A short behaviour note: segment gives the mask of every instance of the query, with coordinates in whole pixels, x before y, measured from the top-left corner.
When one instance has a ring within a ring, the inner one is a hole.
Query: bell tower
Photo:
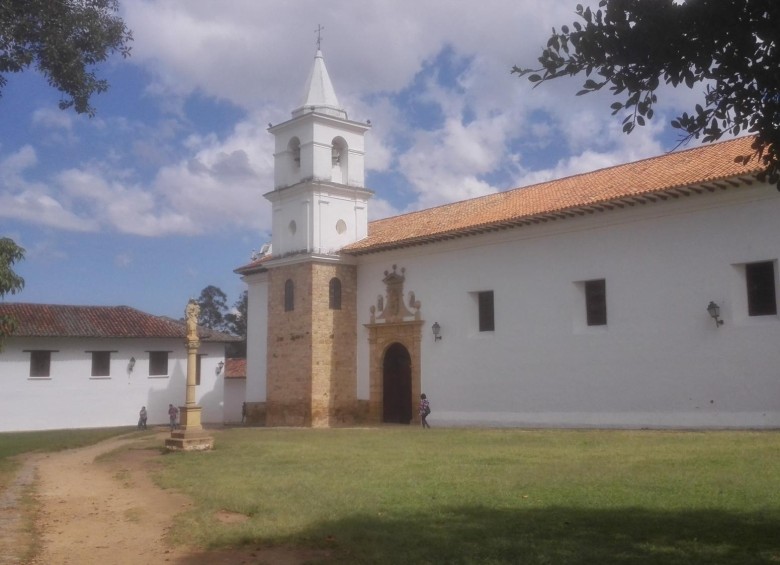
[[[292,119],[268,128],[275,139],[274,164],[274,189],[263,196],[272,203],[272,256],[265,266],[267,270],[266,419],[268,426],[301,426],[326,427],[355,422],[357,406],[357,270],[353,259],[339,254],[341,248],[367,236],[367,203],[373,193],[364,187],[364,136],[371,126],[350,120],[338,101],[319,48],[306,84],[302,104],[292,112]]]
[[[279,257],[301,253],[332,254],[342,247],[365,237],[367,232],[367,202],[373,193],[364,188],[364,134],[370,129],[370,125],[349,120],[346,112],[339,103],[325,65],[322,53],[318,49],[306,86],[301,106],[294,110],[290,120],[268,128],[275,139],[274,166],[274,190],[264,195],[272,204],[272,244],[274,256]]]

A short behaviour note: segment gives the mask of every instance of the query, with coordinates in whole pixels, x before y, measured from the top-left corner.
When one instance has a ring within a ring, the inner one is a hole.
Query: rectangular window
[[[168,375],[168,360],[169,352],[165,351],[149,351],[149,376],[163,376]]]
[[[765,261],[763,262],[750,263],[745,265],[745,270],[749,316],[777,315],[775,275],[775,268],[774,261]]]
[[[51,354],[52,352],[48,350],[32,350],[30,353],[30,377],[50,377]]]
[[[201,383],[201,369],[202,359],[204,356],[204,354],[198,354],[196,358],[196,380],[195,384],[199,386]]]
[[[92,351],[92,366],[91,377],[106,377],[110,376],[110,369],[111,351]]]
[[[479,331],[484,332],[495,331],[494,308],[494,291],[483,291],[478,293],[479,323]]]
[[[604,279],[585,281],[584,285],[585,295],[586,317],[586,322],[588,326],[601,326],[607,324],[607,311],[605,281]]]

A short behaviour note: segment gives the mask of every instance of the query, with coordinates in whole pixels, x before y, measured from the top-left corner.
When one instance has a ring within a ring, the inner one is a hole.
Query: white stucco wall
[[[149,425],[167,423],[167,404],[183,405],[185,401],[186,371],[186,350],[183,339],[144,339],[8,338],[0,355],[0,374],[3,384],[3,393],[0,397],[0,431],[8,431],[136,425],[141,406],[147,406]],[[202,343],[199,352],[203,356],[201,362],[201,383],[197,390],[197,403],[203,407],[202,420],[206,423],[221,423],[223,416],[224,371],[216,375],[217,364],[224,359],[224,344]],[[50,377],[30,378],[30,350],[52,350]],[[112,351],[110,377],[91,377],[92,359],[91,351]],[[168,376],[149,376],[148,351],[169,351]],[[133,371],[128,373],[128,362],[131,357],[137,359]]]
[[[384,294],[383,273],[395,264],[406,269],[405,292],[414,291],[425,323],[422,348],[422,388],[433,404],[431,423],[550,426],[613,426],[780,427],[780,320],[778,316],[748,317],[743,263],[778,259],[780,255],[780,196],[773,187],[765,187],[697,196],[403,250],[359,257],[358,390],[360,398],[368,398],[368,345],[365,324],[378,294]],[[606,279],[608,326],[586,326],[584,298],[577,281]],[[496,331],[478,332],[475,291],[494,290]],[[705,309],[711,299],[720,304],[725,325],[717,328]],[[434,342],[430,327],[436,320],[441,326],[442,341]]]
[[[240,423],[242,419],[242,405],[246,397],[246,378],[227,378],[224,384],[224,406],[223,419],[224,423]]]
[[[314,195],[314,199],[317,204],[312,221],[312,229],[313,239],[311,249],[323,253],[334,253],[346,245],[362,239],[366,235],[367,219],[367,202],[371,193],[363,190],[346,187],[336,187],[324,185],[318,188]],[[342,222],[340,231],[338,222]]]
[[[360,188],[334,185],[330,183],[319,183],[311,182],[294,186],[281,191],[268,192],[265,196],[273,205],[272,227],[273,233],[272,239],[274,255],[283,258],[286,254],[306,251],[320,253],[334,253],[344,246],[365,237],[367,222],[367,202],[374,193]],[[338,227],[339,221],[344,222],[339,231]]]
[[[267,336],[267,314],[268,306],[267,273],[260,273],[244,276],[243,280],[247,283],[248,301],[247,328],[247,365],[246,402],[264,402],[266,398]]]

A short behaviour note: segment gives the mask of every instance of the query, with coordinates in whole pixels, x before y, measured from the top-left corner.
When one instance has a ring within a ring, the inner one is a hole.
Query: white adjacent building
[[[251,417],[271,425],[333,426],[358,422],[416,422],[419,393],[426,392],[433,409],[429,422],[449,425],[746,428],[780,427],[780,321],[777,308],[780,196],[776,188],[758,180],[760,168],[755,159],[743,166],[734,157],[750,154],[752,138],[741,138],[368,223],[367,208],[372,193],[364,187],[364,137],[370,126],[350,120],[338,101],[319,52],[301,105],[291,119],[268,129],[275,138],[275,186],[266,196],[273,209],[272,251],[237,270],[249,286],[247,397]]]
[[[171,319],[150,315],[129,307],[77,306],[18,303],[0,303],[0,314],[13,316],[18,325],[12,336],[6,339],[0,352],[0,377],[4,391],[0,399],[0,432],[71,428],[85,428],[136,425],[141,406],[147,407],[149,425],[168,423],[168,405],[180,406],[184,403],[187,371],[186,324]],[[243,389],[243,382],[225,381],[225,344],[238,338],[200,327],[201,346],[199,350],[197,399],[204,423],[221,423],[236,420],[234,399],[226,416],[224,398],[236,396],[232,390],[236,385]]]

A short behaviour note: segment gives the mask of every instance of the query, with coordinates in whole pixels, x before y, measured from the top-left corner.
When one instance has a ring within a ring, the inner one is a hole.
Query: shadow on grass
[[[739,565],[754,564],[776,564],[780,562],[780,515],[776,512],[767,513],[737,514],[718,510],[676,511],[655,511],[638,508],[593,510],[559,507],[523,510],[498,510],[485,508],[462,507],[446,509],[437,508],[429,514],[396,517],[360,515],[337,521],[320,523],[290,539],[244,539],[245,544],[330,548],[332,558],[322,562],[355,563],[439,563],[462,564],[470,563],[575,564],[644,564],[687,565],[698,563]]]

